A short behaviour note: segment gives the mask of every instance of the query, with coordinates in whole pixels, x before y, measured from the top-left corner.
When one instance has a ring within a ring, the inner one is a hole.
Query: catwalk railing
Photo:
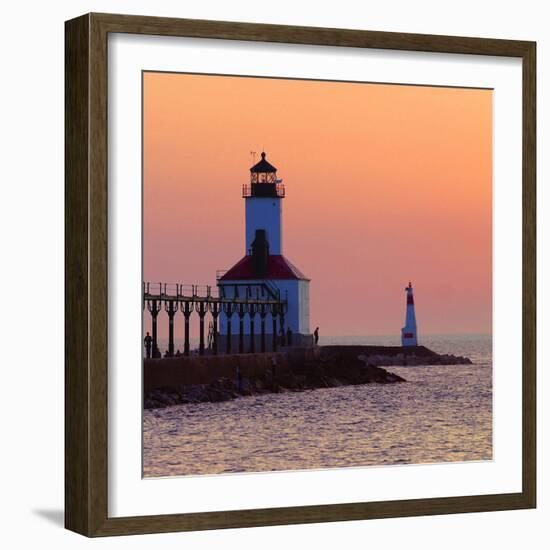
[[[151,313],[151,335],[145,336],[144,343],[147,357],[160,358],[162,354],[158,346],[158,317],[160,312],[164,310],[168,317],[168,348],[164,355],[170,357],[175,355],[174,319],[178,311],[182,312],[184,319],[184,336],[183,355],[190,355],[190,321],[193,313],[197,314],[199,322],[199,344],[198,353],[203,356],[207,350],[205,339],[205,317],[210,316],[211,320],[208,338],[208,353],[218,354],[218,317],[223,312],[227,321],[225,353],[232,353],[232,319],[235,314],[239,320],[238,353],[245,353],[244,345],[245,337],[244,323],[245,317],[249,317],[248,348],[246,352],[255,353],[255,320],[258,315],[260,319],[260,352],[267,351],[266,317],[270,314],[272,322],[272,350],[277,350],[278,334],[284,334],[284,317],[287,310],[287,300],[281,296],[280,290],[273,285],[263,283],[253,284],[239,284],[216,287],[205,285],[189,285],[177,283],[159,283],[143,282],[143,308]],[[228,295],[227,289],[232,289],[232,294]]]

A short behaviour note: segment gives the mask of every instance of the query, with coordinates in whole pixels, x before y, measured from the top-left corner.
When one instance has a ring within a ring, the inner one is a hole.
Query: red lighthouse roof
[[[282,255],[269,255],[267,258],[267,270],[265,274],[260,277],[255,273],[252,255],[247,255],[238,262],[219,279],[220,281],[245,280],[267,279],[280,280],[310,280]]]

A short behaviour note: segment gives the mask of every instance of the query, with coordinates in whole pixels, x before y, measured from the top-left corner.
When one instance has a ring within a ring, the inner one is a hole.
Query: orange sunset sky
[[[144,73],[144,281],[214,284],[216,270],[229,268],[244,255],[244,203],[240,187],[249,181],[250,151],[265,152],[287,187],[283,205],[283,254],[310,278],[311,327],[320,326],[322,335],[399,334],[405,317],[405,285],[413,281],[420,341],[422,334],[492,332],[492,90],[487,90],[157,73]],[[165,319],[159,320],[159,333],[164,334]]]

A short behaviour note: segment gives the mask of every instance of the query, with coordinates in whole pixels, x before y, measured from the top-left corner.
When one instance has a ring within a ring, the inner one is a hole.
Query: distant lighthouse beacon
[[[243,185],[242,194],[245,201],[245,255],[217,280],[220,295],[227,298],[248,296],[269,299],[281,299],[287,303],[283,317],[271,312],[272,322],[264,325],[265,333],[272,335],[263,344],[254,322],[261,320],[261,312],[249,314],[244,327],[244,339],[239,338],[232,325],[238,315],[231,315],[225,310],[220,313],[220,334],[233,351],[269,351],[274,349],[278,335],[286,335],[286,345],[299,346],[311,346],[313,341],[309,328],[309,279],[294,266],[283,254],[282,219],[282,201],[285,196],[285,187],[277,175],[277,169],[266,160],[266,153],[262,152],[260,161],[250,168],[250,183]]]
[[[405,289],[407,294],[406,311],[405,327],[402,328],[402,334],[401,336],[402,346],[417,346],[417,330],[414,305],[413,288],[410,281],[409,284]]]

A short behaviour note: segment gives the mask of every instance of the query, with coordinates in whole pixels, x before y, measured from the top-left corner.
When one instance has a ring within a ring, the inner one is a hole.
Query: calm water
[[[421,342],[435,351],[469,356],[475,365],[416,367],[394,367],[388,368],[407,379],[408,383],[387,385],[375,384],[246,397],[227,402],[181,405],[170,408],[144,411],[144,476],[159,476],[281,470],[456,461],[487,460],[492,459],[492,377],[490,336],[425,336]],[[364,343],[399,344],[393,337],[325,338],[322,343]]]

